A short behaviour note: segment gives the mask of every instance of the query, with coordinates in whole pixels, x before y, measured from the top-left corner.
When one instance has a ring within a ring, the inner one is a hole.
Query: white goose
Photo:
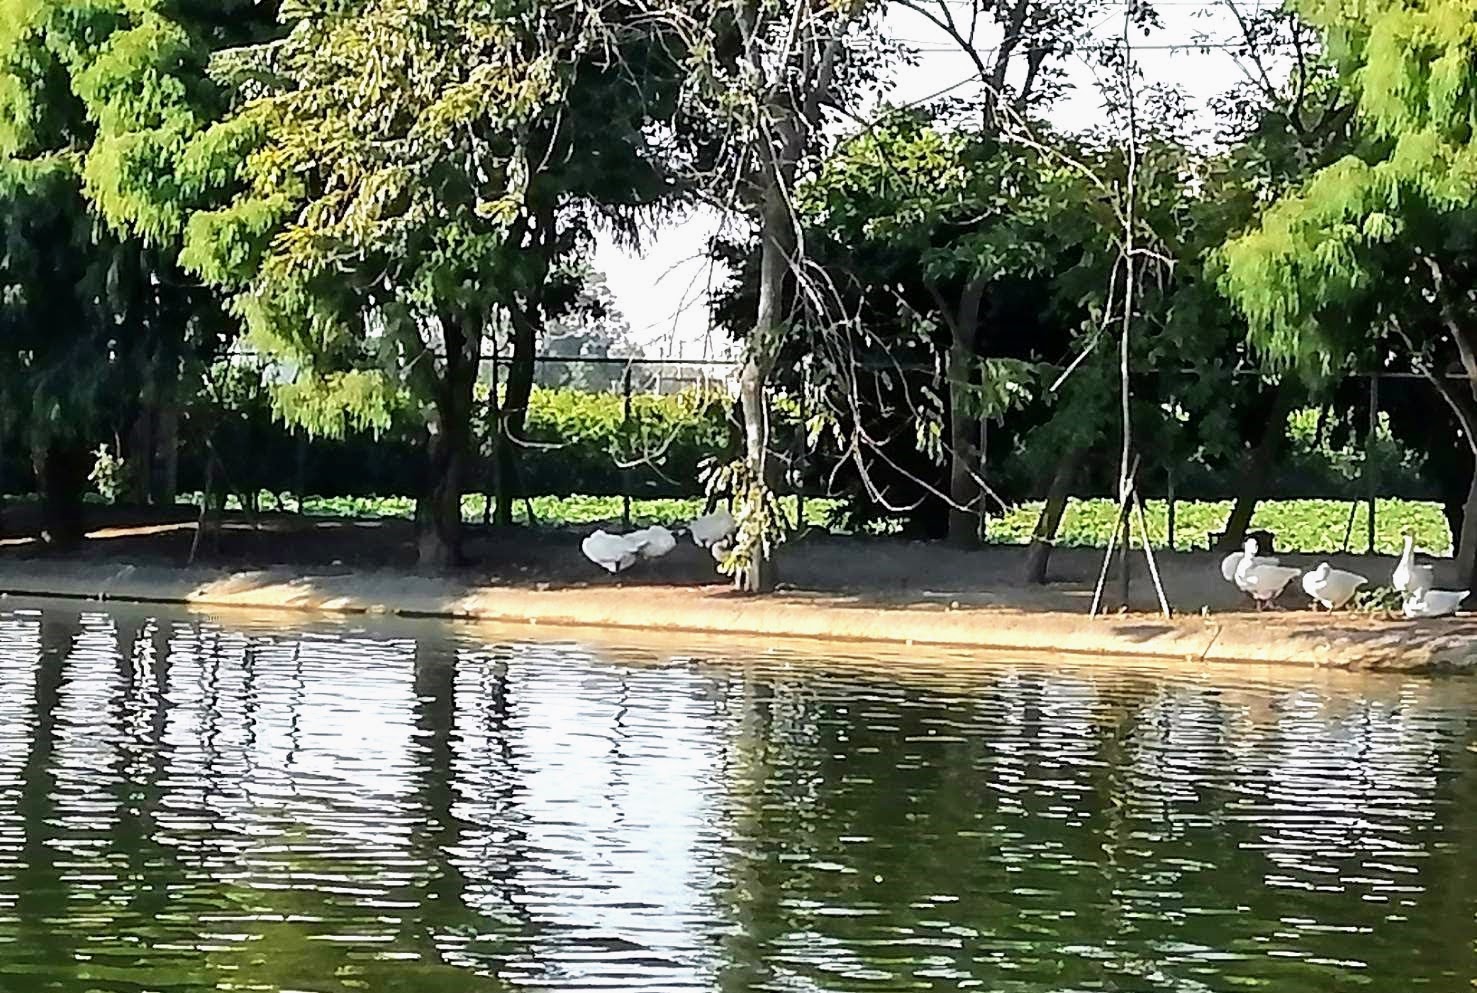
[[[665,556],[676,548],[677,539],[671,531],[659,524],[628,533],[623,539],[633,547],[642,559],[655,559]]]
[[[1329,610],[1337,610],[1349,602],[1361,586],[1368,585],[1367,577],[1346,571],[1333,569],[1328,562],[1323,562],[1316,569],[1305,574],[1302,580],[1302,587],[1309,597]]]
[[[637,545],[628,540],[628,536],[612,535],[600,529],[583,539],[581,550],[588,559],[611,573],[616,574],[633,566],[641,554]]]
[[[1221,573],[1226,582],[1234,583],[1237,570],[1246,553],[1242,551],[1235,551],[1224,557],[1221,564]],[[1255,560],[1259,563],[1274,566],[1280,565],[1280,559],[1276,557],[1259,557]]]
[[[1467,591],[1448,591],[1425,589],[1407,597],[1403,605],[1403,613],[1406,618],[1434,618],[1454,615],[1468,595]]]
[[[1257,544],[1255,539],[1247,539],[1244,548],[1244,555],[1235,572],[1235,582],[1238,588],[1252,597],[1260,610],[1277,597],[1300,572],[1298,568],[1267,564],[1257,559]]]
[[[712,512],[694,520],[686,527],[695,542],[699,547],[710,548],[726,539],[735,531],[736,521],[726,507],[720,507]]]
[[[1404,535],[1404,546],[1402,554],[1392,576],[1392,585],[1395,590],[1408,596],[1417,596],[1423,592],[1431,589],[1434,582],[1433,568],[1428,565],[1417,565],[1414,560],[1413,537],[1409,532]]]

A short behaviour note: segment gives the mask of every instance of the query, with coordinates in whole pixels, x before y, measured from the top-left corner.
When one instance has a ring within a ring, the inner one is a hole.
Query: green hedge
[[[535,495],[620,495],[628,484],[632,494],[647,497],[689,496],[700,493],[699,466],[706,457],[726,454],[739,437],[729,420],[731,401],[723,392],[693,389],[669,395],[633,395],[631,422],[625,423],[623,398],[618,394],[585,392],[568,388],[537,388],[532,392],[525,432],[529,445],[521,450],[519,471],[524,490]],[[338,440],[314,439],[308,443],[302,483],[307,492],[328,497],[357,497],[417,493],[423,461],[414,424],[399,422],[378,437],[363,431]],[[265,391],[244,391],[232,396],[233,411],[221,420],[216,445],[228,460],[232,484],[247,491],[287,492],[296,489],[299,439],[273,416]],[[181,457],[181,489],[202,489],[204,464],[200,452],[187,450]],[[475,427],[483,455],[489,454],[484,389],[480,393]],[[479,490],[486,482],[485,463],[477,467],[468,482],[469,491]]]
[[[665,395],[633,395],[630,422],[625,421],[624,397],[611,393],[586,393],[564,388],[533,390],[525,435],[532,446],[522,450],[520,469],[525,487],[534,494],[621,494],[628,483],[634,496],[682,496],[700,492],[699,466],[707,457],[724,455],[738,438],[730,419],[731,401],[725,393],[711,390],[691,390]]]

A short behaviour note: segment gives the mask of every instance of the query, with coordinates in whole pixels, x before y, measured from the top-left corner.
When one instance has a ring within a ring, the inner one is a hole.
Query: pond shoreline
[[[1257,663],[1425,673],[1477,671],[1477,619],[1413,622],[1356,614],[1327,615],[1301,610],[1262,614],[1246,611],[1183,616],[1169,620],[1144,612],[1094,619],[1073,610],[1015,606],[908,591],[814,592],[788,591],[761,598],[740,596],[721,584],[687,585],[642,581],[580,585],[497,583],[470,577],[435,578],[397,570],[271,568],[252,570],[129,564],[114,560],[0,559],[0,596],[170,604],[216,609],[276,610],[490,622],[544,628],[596,628],[661,633],[839,641],[954,649],[1153,659],[1187,663]]]

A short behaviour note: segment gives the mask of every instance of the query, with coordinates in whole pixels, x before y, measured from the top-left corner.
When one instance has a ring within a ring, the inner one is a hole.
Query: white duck
[[[1256,539],[1247,539],[1244,548],[1244,555],[1235,572],[1235,582],[1238,588],[1247,593],[1256,601],[1258,610],[1262,609],[1271,601],[1275,599],[1300,572],[1297,568],[1268,564],[1258,559]]]
[[[614,574],[629,568],[637,561],[641,554],[638,546],[629,540],[629,536],[612,535],[602,530],[597,530],[582,541],[581,550],[589,560]]]
[[[712,512],[694,520],[688,525],[687,529],[696,544],[701,547],[709,548],[729,537],[735,529],[736,521],[726,507],[720,507]]]
[[[661,525],[654,525],[649,527],[635,531],[623,536],[625,541],[634,548],[642,559],[656,559],[666,555],[676,548],[677,540],[671,531]]]
[[[1392,585],[1395,590],[1408,596],[1417,596],[1423,592],[1431,589],[1434,582],[1434,575],[1432,567],[1428,565],[1417,565],[1414,560],[1413,537],[1409,532],[1404,535],[1404,549],[1392,576]]]
[[[1361,586],[1367,585],[1368,581],[1366,577],[1347,571],[1333,569],[1328,562],[1323,562],[1316,569],[1305,574],[1302,579],[1302,587],[1309,597],[1329,610],[1337,610],[1349,602]]]
[[[1237,569],[1246,553],[1242,551],[1238,551],[1228,554],[1221,562],[1221,573],[1226,582],[1234,583]],[[1280,559],[1273,557],[1259,557],[1255,560],[1259,563],[1274,566],[1280,565]]]
[[[1448,591],[1425,589],[1407,597],[1403,605],[1403,613],[1406,618],[1434,618],[1454,615],[1468,595],[1466,591]]]

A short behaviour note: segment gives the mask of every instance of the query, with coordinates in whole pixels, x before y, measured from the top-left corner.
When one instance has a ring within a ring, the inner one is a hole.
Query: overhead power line
[[[1295,47],[1291,41],[1267,40],[1252,44],[1245,41],[1208,41],[1197,41],[1139,44],[1134,45],[1135,52],[1150,51],[1236,50],[1252,48],[1271,49],[1291,49]],[[930,41],[899,38],[895,39],[915,51],[930,53],[947,53],[962,51],[959,45]],[[1072,44],[1067,53],[1121,50],[1121,43],[1100,43]],[[1023,46],[1014,50],[1020,53],[1042,52],[1047,53],[1063,51],[1065,46],[1057,45]],[[989,46],[975,49],[981,55],[993,55],[1000,46]]]

